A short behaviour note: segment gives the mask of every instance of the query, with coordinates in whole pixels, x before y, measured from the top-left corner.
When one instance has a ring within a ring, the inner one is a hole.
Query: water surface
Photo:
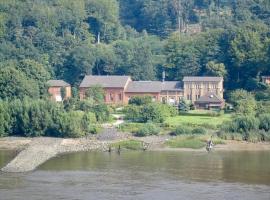
[[[23,174],[0,174],[0,200],[19,199],[17,200],[30,199],[105,199],[111,200],[114,199],[153,199],[157,200],[162,199],[195,199],[202,199],[259,200],[270,200],[270,152],[264,152],[216,152],[212,153],[184,152],[124,152],[119,155],[116,153],[104,153],[100,152],[82,153],[77,153],[65,155],[52,159],[41,166],[34,172]],[[1,157],[6,153],[0,153],[0,165],[4,163]]]

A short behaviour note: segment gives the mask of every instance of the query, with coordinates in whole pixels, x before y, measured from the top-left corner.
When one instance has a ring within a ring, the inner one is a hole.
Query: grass
[[[177,137],[166,142],[165,145],[166,145],[172,148],[187,148],[196,149],[200,149],[206,146],[206,142],[210,139],[211,135],[205,134],[207,135],[185,135],[177,136]],[[225,144],[224,140],[221,139],[217,137],[213,137],[212,140],[215,145],[220,144]]]
[[[197,137],[192,136],[182,137],[183,136],[170,140],[166,142],[166,145],[172,148],[186,148],[199,149],[204,147],[205,146],[205,142],[203,142]]]
[[[203,127],[215,129],[215,128],[223,123],[223,122],[231,120],[231,115],[229,114],[223,114],[219,116],[210,116],[210,114],[206,112],[208,111],[202,111],[198,112],[192,111],[194,112],[191,112],[174,117],[170,117],[165,120],[165,124],[166,124],[171,127],[171,126],[174,127],[181,125],[193,126],[203,126]]]
[[[136,150],[141,150],[143,149],[143,145],[141,141],[135,140],[127,140],[125,141],[121,141],[113,144],[112,147],[114,148],[118,148],[120,144],[121,149]]]
[[[121,131],[125,132],[134,133],[138,131],[144,124],[145,123],[126,123],[122,124],[119,128]]]

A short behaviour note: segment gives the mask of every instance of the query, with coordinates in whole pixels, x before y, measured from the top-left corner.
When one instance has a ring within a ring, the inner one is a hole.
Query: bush
[[[259,120],[253,116],[237,116],[234,120],[229,122],[225,122],[221,127],[221,131],[222,130],[226,132],[235,132],[244,133],[248,132],[252,130],[258,130],[259,126]]]
[[[191,129],[189,127],[183,126],[177,126],[173,132],[172,131],[171,135],[180,135],[187,134],[191,134]]]
[[[259,115],[259,119],[260,123],[259,128],[264,130],[266,131],[270,131],[270,114],[261,114],[263,115]]]
[[[270,131],[266,132],[262,130],[260,131],[259,132],[260,136],[261,134],[261,140],[264,141],[270,141]]]
[[[130,120],[134,122],[138,122],[142,121],[140,113],[141,111],[141,107],[133,105],[129,105],[125,107],[123,111],[125,114],[125,118],[126,120]]]
[[[132,105],[136,105],[139,106],[148,104],[152,103],[152,97],[150,96],[134,96],[133,98],[132,96],[128,103]]]
[[[87,119],[82,111],[70,111],[72,112],[64,113],[60,116],[60,132],[61,132],[63,137],[69,137],[73,138],[85,136],[89,130],[89,123],[87,120]]]
[[[8,134],[11,130],[11,117],[9,112],[8,103],[6,102],[0,101],[0,137],[7,136]]]
[[[199,127],[201,128],[195,128],[192,130],[192,134],[206,134],[207,132],[205,128]]]
[[[126,116],[126,119],[135,122],[142,122],[144,123],[149,122],[162,123],[168,117],[175,116],[177,115],[177,111],[174,107],[167,105],[159,103],[150,103],[152,104],[147,104],[142,106],[130,105],[126,107],[125,106],[124,112]]]
[[[148,124],[144,124],[135,134],[135,136],[142,137],[152,135],[156,135],[160,132],[160,128],[156,126],[157,125],[150,123],[146,123]]]
[[[252,131],[244,133],[243,138],[245,140],[249,142],[254,142],[254,143],[262,141],[262,135],[257,131]]]
[[[231,140],[242,141],[243,139],[243,135],[239,133],[230,133],[221,131],[221,132],[218,133],[218,137],[220,137],[222,139],[227,140]]]
[[[119,128],[121,131],[126,132],[135,133],[145,124],[139,123],[123,123],[125,124],[121,124]]]

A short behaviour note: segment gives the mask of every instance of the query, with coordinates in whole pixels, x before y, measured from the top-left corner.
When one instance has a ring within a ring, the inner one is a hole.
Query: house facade
[[[128,85],[131,81],[131,78],[128,76],[96,76],[88,75],[90,76],[85,76],[79,87],[80,98],[81,100],[85,98],[86,91],[90,88],[95,86],[99,86],[103,88],[105,93],[105,100],[104,98],[105,103],[112,104],[122,104],[126,103],[125,96],[125,92]]]
[[[47,82],[48,88],[48,93],[50,94],[50,98],[55,101],[58,102],[60,102],[71,97],[72,96],[71,89],[71,85],[62,80],[50,80]],[[65,92],[65,96],[64,99],[62,98],[61,89],[64,88]]]
[[[120,104],[118,105],[128,104],[129,99],[135,96],[151,96],[154,101],[165,103],[172,105],[178,105],[181,100],[184,99],[194,104],[196,108],[206,109],[217,108],[223,108],[225,104],[223,97],[223,77],[184,77],[183,81],[133,81],[130,76],[102,76],[86,75],[84,78],[79,87],[79,91],[80,99],[82,100],[86,98],[86,91],[90,88],[96,86],[102,87],[105,93],[104,102],[108,104]],[[57,101],[62,101],[61,88],[65,88],[65,95],[64,99],[71,98],[71,86],[63,80],[51,80],[46,83],[49,85],[48,91],[51,96],[51,99]],[[266,79],[267,84],[268,79]]]
[[[225,104],[223,97],[224,90],[223,85],[223,78],[221,77],[184,77],[183,81],[184,83],[184,98],[194,104],[196,108],[202,108],[206,109],[217,108],[223,108]]]

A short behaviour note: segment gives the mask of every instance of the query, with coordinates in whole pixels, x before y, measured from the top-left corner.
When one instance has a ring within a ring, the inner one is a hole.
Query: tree
[[[230,98],[229,99],[231,103],[233,103],[236,112],[243,115],[254,115],[256,111],[257,105],[254,95],[244,90],[236,90],[230,94]]]
[[[30,79],[23,73],[11,67],[7,67],[5,68],[1,68],[0,71],[0,98],[3,99],[9,98],[7,99],[21,98],[21,99],[27,96],[31,97],[32,98],[39,98],[39,90],[35,81],[31,79]]]
[[[206,74],[209,75],[214,76],[225,77],[227,73],[226,68],[225,70],[225,65],[222,63],[216,63],[213,61],[211,61],[207,63],[206,66],[206,70],[207,70]]]
[[[104,103],[105,93],[105,92],[102,87],[103,86],[97,85],[95,86],[93,86],[86,90],[85,94],[86,98],[92,101],[96,104]]]

